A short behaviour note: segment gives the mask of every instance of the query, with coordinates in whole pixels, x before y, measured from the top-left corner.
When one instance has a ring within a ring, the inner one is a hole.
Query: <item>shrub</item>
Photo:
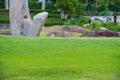
[[[72,20],[67,20],[65,23],[65,24],[70,25],[74,25],[83,26],[83,25],[88,23],[89,19],[87,17],[81,16],[80,17],[76,16],[72,18],[70,19]]]
[[[45,26],[49,26],[58,25],[63,25],[64,23],[65,22],[58,18],[48,18],[45,24]]]
[[[0,23],[10,23],[9,20],[1,20],[0,18]]]
[[[115,24],[114,26],[114,22],[107,22],[105,27],[113,31],[120,31],[120,22],[117,22],[116,26]]]
[[[0,16],[0,23],[9,23],[9,17],[7,16]]]
[[[57,11],[57,8],[53,5],[55,4],[49,3],[46,5],[46,10],[52,10],[50,9]]]
[[[52,22],[47,22],[46,21],[45,26],[50,26],[59,25],[63,25],[65,23],[61,21],[62,22],[56,22],[50,23]]]
[[[70,20],[66,20],[68,21],[65,21],[64,25],[71,25],[72,24]]]
[[[95,21],[94,23],[93,21],[92,28],[95,28],[104,27],[104,23],[103,22]]]
[[[8,12],[10,11],[2,8],[1,9],[0,7],[0,12]]]
[[[6,0],[0,0],[0,8],[4,8],[5,4],[4,6],[4,1]]]
[[[34,0],[33,1],[29,1],[29,5],[30,9],[36,9],[41,10],[42,4],[43,3],[38,3]],[[55,4],[49,3],[46,1],[46,6],[45,10],[52,10],[50,9],[57,11],[57,8],[53,5]]]
[[[30,3],[29,8],[32,9],[41,9],[41,4],[40,3],[36,3],[36,1],[34,1]]]

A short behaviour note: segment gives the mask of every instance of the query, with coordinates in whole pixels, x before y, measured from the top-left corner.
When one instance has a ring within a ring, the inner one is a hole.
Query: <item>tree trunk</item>
[[[8,11],[9,7],[9,0],[5,0],[5,7]]]
[[[61,19],[65,19],[65,13],[63,9],[60,9],[61,17]]]
[[[42,10],[45,10],[46,4],[45,0],[42,0]]]
[[[28,5],[28,0],[10,0],[10,25],[11,33],[12,35],[21,36],[37,36],[40,32],[41,27],[43,26],[46,19],[48,15],[48,13],[46,12],[40,13],[37,15],[36,16],[38,17],[34,17],[34,18],[33,22],[31,19],[29,10]]]

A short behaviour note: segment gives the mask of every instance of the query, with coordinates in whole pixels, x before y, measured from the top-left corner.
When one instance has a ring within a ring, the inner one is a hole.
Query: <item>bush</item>
[[[52,10],[50,9],[57,11],[57,8],[53,5],[55,4],[49,3],[46,5],[46,10]]]
[[[104,23],[103,22],[95,21],[94,23],[93,21],[92,28],[95,28],[104,27]]]
[[[57,11],[55,10],[46,10],[34,9],[30,9],[30,12],[33,13],[37,13],[45,11],[47,12],[57,14],[55,13],[59,14],[57,13],[61,14]]]
[[[2,8],[1,9],[0,7],[0,12],[8,12],[10,11]]]
[[[9,23],[9,17],[7,16],[0,16],[0,23]]]
[[[74,16],[76,17],[70,18],[72,19],[67,21],[66,20],[65,25],[73,25],[84,26],[85,23],[86,25],[89,21],[89,19],[88,18],[84,16],[79,16],[81,17]]]
[[[70,20],[66,20],[68,21],[65,21],[64,25],[72,25],[72,22]]]
[[[34,1],[29,1],[29,8],[32,9],[36,9],[41,10],[42,4],[43,3],[37,3],[37,1],[33,0]],[[52,10],[50,9],[57,11],[57,8],[53,5],[55,4],[49,3],[46,1],[46,6],[45,10]]]
[[[60,16],[60,14],[54,14],[52,13],[47,16],[50,18],[54,18],[52,17],[56,18],[60,18],[58,19],[62,18]]]
[[[0,18],[0,23],[10,23],[9,20],[1,20]]]
[[[45,25],[46,26],[50,26],[59,25],[63,25],[65,23],[61,21],[62,22],[52,22],[54,23],[50,22],[46,22]]]
[[[63,25],[64,23],[65,22],[58,18],[48,18],[45,24],[45,26],[49,26],[58,25]]]
[[[0,8],[4,8],[5,4],[4,3],[5,0],[0,0]]]
[[[36,3],[36,1],[34,1],[30,3],[29,8],[32,9],[41,9],[41,4],[40,3]]]
[[[114,26],[114,22],[107,22],[105,27],[109,29],[109,30],[116,31],[120,31],[120,22],[117,22],[116,26],[115,24]]]

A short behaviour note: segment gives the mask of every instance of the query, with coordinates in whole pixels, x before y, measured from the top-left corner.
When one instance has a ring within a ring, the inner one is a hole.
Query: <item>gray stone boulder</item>
[[[95,35],[98,37],[120,37],[120,33],[119,32],[115,32],[107,29],[108,28],[100,27],[102,28],[98,28],[93,31],[95,31]]]
[[[77,26],[66,26],[68,27],[63,27],[62,31],[73,32],[77,32],[83,34],[79,37],[120,37],[120,32],[116,32],[109,30],[108,29],[103,27],[97,28],[94,30],[89,30],[83,27]]]
[[[66,27],[62,26],[58,26],[54,27],[51,27],[45,30],[49,32],[48,35],[49,36],[53,37],[51,36],[56,37],[77,37],[73,35],[75,34],[72,33],[79,33],[82,34],[78,37],[120,37],[120,32],[116,32],[109,30],[106,28],[100,27],[102,28],[97,28],[93,30],[89,30],[85,28],[78,26],[64,26]]]
[[[33,21],[31,18],[29,9],[28,4],[28,0],[10,0],[10,13],[9,11],[10,15],[9,13],[10,17],[10,26],[11,34],[17,36],[39,36],[39,34],[47,18],[48,14],[47,12],[43,12],[38,14],[34,16]]]
[[[44,26],[46,20],[48,16],[48,12],[44,12],[40,13],[34,16],[33,19],[33,24],[35,35],[39,36],[43,26]]]
[[[47,36],[52,37],[75,37],[72,33],[64,31],[54,31],[49,33],[48,32]]]
[[[89,30],[83,27],[77,26],[66,26],[68,27],[63,27],[63,29],[61,30],[69,32],[81,33],[82,35],[79,37],[91,37],[95,36],[95,34],[93,30]]]

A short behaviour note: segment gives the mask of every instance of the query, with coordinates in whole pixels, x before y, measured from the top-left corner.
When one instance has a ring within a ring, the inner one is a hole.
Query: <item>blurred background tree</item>
[[[70,17],[74,14],[76,6],[77,6],[77,0],[65,0],[67,1],[61,0],[51,0],[59,10],[61,14],[61,19],[66,19]]]

